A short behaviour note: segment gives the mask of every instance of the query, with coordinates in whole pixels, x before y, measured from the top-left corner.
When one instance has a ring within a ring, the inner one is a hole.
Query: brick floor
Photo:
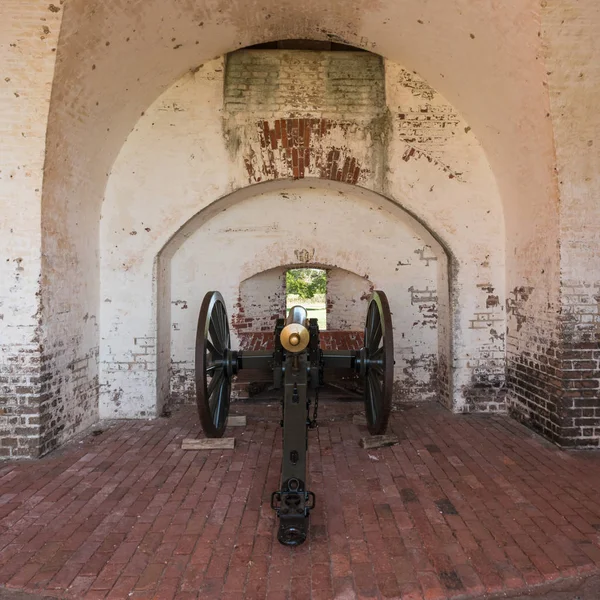
[[[236,439],[235,451],[181,451],[181,439],[200,434],[194,408],[184,407],[167,420],[105,422],[103,434],[85,436],[40,461],[0,462],[0,586],[61,598],[120,599],[265,598],[271,599],[370,598],[436,599],[477,597],[487,592],[514,591],[572,576],[600,573],[600,454],[560,451],[505,416],[454,416],[437,405],[409,407],[392,415],[390,430],[402,440],[397,446],[367,451],[357,445],[367,428],[352,424],[352,415],[363,412],[357,402],[321,402],[320,428],[310,434],[310,487],[317,495],[317,508],[312,512],[309,541],[295,550],[276,543],[276,518],[269,507],[270,493],[278,487],[281,438],[277,405],[235,404],[232,412],[249,415],[247,427],[228,430]]]

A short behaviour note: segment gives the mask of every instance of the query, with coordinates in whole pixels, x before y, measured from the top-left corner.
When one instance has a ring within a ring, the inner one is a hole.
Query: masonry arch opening
[[[354,343],[360,347],[368,297],[373,289],[384,289],[390,300],[395,332],[395,401],[431,400],[439,397],[440,384],[449,385],[451,315],[449,295],[448,256],[442,246],[426,229],[397,205],[374,193],[339,183],[306,180],[302,182],[274,182],[246,188],[219,200],[194,216],[172,237],[158,255],[156,263],[157,375],[155,396],[159,407],[171,402],[192,402],[194,394],[194,351],[197,311],[205,291],[216,289],[223,294],[229,311],[234,348],[263,349],[272,344],[274,318],[286,311],[285,276],[292,267],[315,268],[329,273],[328,307],[331,320],[323,336],[324,348]],[[301,231],[286,217],[298,203],[310,214],[323,215]],[[299,266],[298,256],[310,259]],[[448,389],[442,394],[445,399],[452,395]]]
[[[195,18],[191,14],[177,23],[166,19],[163,5],[155,1],[143,14],[152,30],[181,26],[174,49],[172,34],[145,47],[145,36],[120,35],[129,28],[128,16],[120,13],[119,29],[111,29],[110,47],[104,39],[107,11],[98,11],[81,39],[76,5],[65,7],[65,35],[61,35],[50,114],[42,206],[45,349],[54,378],[51,388],[61,407],[51,413],[58,418],[48,435],[58,442],[66,437],[95,415],[107,416],[149,417],[161,410],[157,382],[167,381],[156,370],[170,350],[159,345],[152,264],[170,236],[209,203],[242,188],[272,180],[319,179],[351,184],[397,199],[454,251],[464,282],[460,319],[456,357],[453,408],[464,409],[467,389],[486,384],[493,356],[498,382],[503,365],[503,339],[489,340],[488,323],[497,331],[503,312],[480,310],[486,299],[481,290],[493,287],[500,307],[504,306],[504,240],[503,211],[490,164],[469,123],[444,96],[413,71],[434,75],[439,69],[412,69],[391,46],[361,43],[361,37],[349,36],[346,41],[377,53],[342,51],[318,58],[326,76],[280,106],[234,101],[233,87],[226,82],[247,57],[227,58],[232,49],[279,37],[327,37],[301,18],[267,33],[263,27],[244,39],[207,36],[197,46]],[[278,73],[285,76],[286,65],[297,61],[296,78],[316,56],[292,56],[266,55],[263,60],[281,62]],[[80,372],[85,381],[61,375],[80,362],[88,367]],[[83,94],[68,86],[74,77],[82,82]],[[71,50],[77,47],[86,48],[85,61]],[[344,80],[352,84],[353,93],[342,93]],[[481,318],[470,331],[469,316]],[[141,15],[130,14],[134,30]],[[104,34],[89,38],[89,28]],[[475,343],[481,351],[463,352]],[[349,100],[343,103],[332,102],[332,97]],[[461,94],[465,78],[459,76]],[[126,298],[116,287],[128,290]],[[364,89],[364,79],[374,83]]]
[[[467,128],[448,103],[406,69],[367,52],[277,54],[254,49],[211,60],[183,77],[150,106],[126,142],[110,174],[101,222],[101,297],[111,301],[101,303],[101,413],[112,416],[145,416],[159,411],[165,402],[193,396],[190,332],[195,331],[192,315],[206,286],[225,292],[235,326],[235,341],[241,344],[255,325],[240,309],[240,283],[271,269],[295,266],[337,268],[383,289],[396,298],[395,321],[406,319],[396,347],[397,398],[418,399],[438,397],[455,410],[466,410],[486,396],[480,391],[503,382],[504,341],[499,334],[491,340],[490,326],[497,334],[502,312],[481,310],[492,287],[500,305],[504,289],[502,212],[482,149],[470,140]],[[316,61],[324,71],[326,84],[319,80],[308,86],[317,97],[314,110],[302,99],[284,91],[265,97],[253,74],[275,71],[279,80]],[[328,313],[327,328],[362,330],[367,290],[346,301],[339,295]],[[123,299],[117,285],[154,299],[130,312],[131,298]],[[343,93],[341,82],[350,65],[365,77],[355,77],[352,94]],[[336,315],[360,314],[360,324],[331,323]],[[252,93],[236,88],[238,76],[250,73]],[[463,167],[443,158],[460,156]],[[173,180],[187,183],[174,192]],[[411,255],[393,256],[411,246]],[[488,257],[476,266],[473,256]],[[195,243],[197,251],[182,259]],[[123,214],[133,227],[123,227]],[[347,302],[347,310],[339,311],[340,302]],[[389,269],[390,277],[374,272]],[[264,97],[272,104],[265,113]],[[149,267],[157,256],[155,273]],[[328,291],[332,298],[332,271]],[[297,118],[289,117],[292,104]]]
[[[303,268],[294,268],[288,269],[285,273],[286,311],[298,304],[306,308],[308,316],[308,318],[317,318],[319,328],[322,332],[327,329],[327,294],[328,272],[326,269],[311,267],[305,267]]]

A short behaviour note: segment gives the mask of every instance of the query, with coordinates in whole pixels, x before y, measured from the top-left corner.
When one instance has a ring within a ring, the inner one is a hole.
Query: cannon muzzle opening
[[[308,346],[310,339],[310,333],[306,326],[307,320],[307,312],[305,308],[301,306],[294,306],[290,309],[286,320],[286,324],[281,332],[280,337],[281,344],[288,352],[295,353],[302,352]]]

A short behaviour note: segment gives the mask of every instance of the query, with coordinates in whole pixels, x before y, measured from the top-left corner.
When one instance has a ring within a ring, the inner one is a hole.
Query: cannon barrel
[[[297,353],[301,352],[306,349],[310,340],[309,330],[306,326],[307,320],[307,312],[304,307],[296,305],[291,308],[286,319],[286,323],[280,335],[281,344],[288,352]]]

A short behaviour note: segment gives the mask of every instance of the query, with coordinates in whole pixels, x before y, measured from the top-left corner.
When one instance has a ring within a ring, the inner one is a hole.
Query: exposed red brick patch
[[[346,128],[345,124],[327,119],[313,118],[293,118],[288,119],[276,119],[273,124],[265,120],[258,122],[258,131],[263,162],[262,173],[256,171],[255,153],[251,148],[249,156],[243,158],[250,181],[261,181],[264,177],[268,178],[291,177],[295,179],[304,178],[309,172],[321,178],[353,184],[357,183],[361,174],[361,165],[357,159],[348,154],[347,149],[332,146],[327,143],[326,137],[335,127]],[[281,164],[285,169],[281,173]]]

